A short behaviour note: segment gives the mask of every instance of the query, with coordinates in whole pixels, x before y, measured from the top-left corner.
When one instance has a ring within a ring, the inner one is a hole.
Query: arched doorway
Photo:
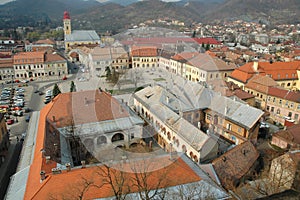
[[[112,138],[112,140],[110,141],[114,142],[119,141],[123,141],[124,139],[124,135],[121,133],[116,133]]]
[[[97,145],[106,144],[107,142],[107,138],[105,136],[101,136],[97,138]]]

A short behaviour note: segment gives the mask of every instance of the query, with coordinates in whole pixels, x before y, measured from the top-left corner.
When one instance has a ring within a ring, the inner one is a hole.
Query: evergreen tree
[[[118,82],[119,78],[119,73],[117,72],[113,69],[111,77],[111,81],[115,84]]]
[[[109,81],[111,80],[112,76],[111,71],[108,65],[105,70],[106,72],[106,80]]]
[[[196,31],[194,29],[193,33],[192,38],[195,38],[196,36]]]
[[[210,48],[210,44],[208,44],[210,43],[206,44],[205,50],[208,51]]]
[[[76,87],[74,81],[71,81],[70,92],[76,92]]]
[[[53,90],[53,97],[55,97],[59,94],[61,93],[61,92],[57,84],[55,84]]]

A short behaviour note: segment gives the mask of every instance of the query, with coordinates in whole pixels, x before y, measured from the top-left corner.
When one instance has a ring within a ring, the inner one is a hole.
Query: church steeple
[[[66,35],[71,34],[71,21],[69,13],[66,11],[65,10],[63,19],[64,29],[64,34]]]

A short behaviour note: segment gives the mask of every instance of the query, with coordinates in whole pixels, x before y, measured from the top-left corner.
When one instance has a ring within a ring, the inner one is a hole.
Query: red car
[[[9,125],[13,124],[14,122],[14,120],[12,119],[7,119],[6,123]]]
[[[20,82],[17,78],[15,81],[15,83],[19,83]]]
[[[67,80],[67,77],[65,76],[61,79],[63,80]]]

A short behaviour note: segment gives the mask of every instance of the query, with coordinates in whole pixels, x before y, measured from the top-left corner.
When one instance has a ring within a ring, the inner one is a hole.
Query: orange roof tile
[[[4,59],[0,59],[0,68],[13,68],[13,59],[11,58],[8,58]]]
[[[56,53],[48,53],[46,54],[45,55],[45,62],[49,62],[60,61],[65,61],[67,60],[58,54]]]
[[[146,160],[140,161],[130,161],[129,163],[121,164],[115,164],[110,170],[111,176],[114,182],[114,187],[117,187],[116,177],[114,176],[124,177],[124,181],[122,190],[129,193],[133,193],[138,191],[136,179],[136,173],[139,177],[139,180],[146,175],[147,177],[146,181],[147,189],[152,189],[175,186],[176,185],[199,181],[202,179],[180,158],[172,162],[166,157],[160,157],[150,161]],[[89,187],[87,191],[83,195],[83,199],[91,199],[115,196],[110,184],[103,184],[103,182],[108,180],[104,176],[108,173],[107,168],[102,165],[98,166],[93,166],[82,169],[80,168],[73,168],[70,172],[64,171],[60,174],[52,175],[54,174],[47,174],[47,178],[42,183],[38,182],[35,186],[36,193],[30,199],[46,199],[50,197],[55,197],[55,199],[63,199],[63,197],[70,199],[74,199],[77,194],[78,196],[83,189],[85,183],[89,181],[98,186],[98,187]],[[124,171],[119,171],[120,166]],[[156,169],[151,170],[152,166]],[[39,176],[39,173],[35,175]],[[103,187],[97,188],[101,186]]]
[[[39,51],[35,51],[37,52],[24,52],[18,53],[13,56],[13,60],[14,64],[27,64],[36,63],[40,63],[44,62],[44,58],[45,52]]]
[[[229,76],[234,79],[241,81],[245,83],[253,76],[256,74],[264,75],[268,75],[272,77],[275,80],[285,80],[290,79],[294,80],[298,79],[297,72],[297,70],[300,66],[300,61],[295,61],[291,62],[272,62],[274,63],[266,62],[258,62],[258,70],[255,71],[254,66],[253,68],[254,63],[250,62],[244,65],[233,71],[233,73]]]
[[[268,90],[270,86],[276,86],[278,85],[276,81],[274,81],[271,77],[267,76],[258,75],[254,75],[248,82],[245,86],[247,88],[249,88],[263,93],[266,94],[268,93]]]
[[[153,46],[132,46],[131,52],[132,56],[139,57],[154,57],[158,56],[158,51],[157,47]]]
[[[129,113],[120,105],[118,101],[109,94],[105,92],[101,92],[97,90],[86,91],[69,93],[63,93],[54,98],[53,103],[54,105],[47,115],[48,120],[53,123],[54,119],[57,127],[63,127],[69,125],[73,119],[76,124],[82,124],[86,123],[117,119],[118,118],[128,117]]]

